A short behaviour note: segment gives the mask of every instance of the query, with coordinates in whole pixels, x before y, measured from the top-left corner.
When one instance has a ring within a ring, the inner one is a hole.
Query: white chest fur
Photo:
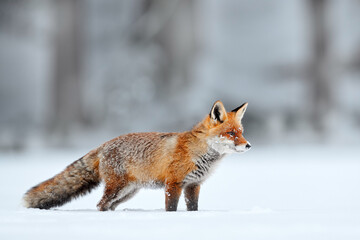
[[[190,172],[185,178],[183,182],[184,184],[199,183],[200,183],[205,180],[210,173],[214,168],[214,165],[224,156],[219,153],[213,149],[210,149],[206,154],[202,155],[195,159],[195,161],[196,169]]]

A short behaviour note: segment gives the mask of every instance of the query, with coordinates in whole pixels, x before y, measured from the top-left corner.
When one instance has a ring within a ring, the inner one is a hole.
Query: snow
[[[360,170],[359,151],[356,146],[296,146],[253,147],[250,151],[244,154],[234,154],[224,158],[213,173],[201,188],[198,212],[186,212],[184,198],[180,199],[178,212],[164,212],[164,190],[142,190],[132,199],[118,207],[116,211],[100,212],[96,210],[96,204],[100,199],[102,192],[102,186],[88,195],[56,209],[50,210],[26,209],[21,206],[21,198],[24,192],[34,185],[52,176],[62,170],[68,164],[82,156],[87,151],[36,151],[20,153],[0,153],[0,180],[1,184],[0,201],[0,239],[101,239],[193,239],[197,238],[212,239],[360,239]]]

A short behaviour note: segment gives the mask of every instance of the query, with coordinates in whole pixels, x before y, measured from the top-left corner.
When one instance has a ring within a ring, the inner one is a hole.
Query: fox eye
[[[231,136],[235,136],[235,132],[231,131],[226,133]]]

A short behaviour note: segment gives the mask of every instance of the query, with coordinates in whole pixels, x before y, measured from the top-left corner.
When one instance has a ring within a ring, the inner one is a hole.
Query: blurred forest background
[[[105,141],[124,133],[146,131],[183,131],[189,129],[209,112],[214,101],[221,99],[229,111],[246,101],[250,104],[244,120],[246,130],[245,135],[252,144],[302,144],[325,143],[350,144],[360,141],[360,0],[271,0],[176,0],[4,0],[0,0],[0,150],[13,150],[54,147],[95,147]]]

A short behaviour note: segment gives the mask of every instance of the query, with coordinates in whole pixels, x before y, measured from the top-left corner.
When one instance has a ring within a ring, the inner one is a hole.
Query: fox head
[[[239,107],[229,112],[226,111],[224,106],[221,101],[216,101],[213,105],[209,114],[203,121],[201,125],[202,125],[203,131],[207,136],[206,137],[208,146],[212,148],[221,154],[230,153],[241,153],[246,151],[250,149],[251,147],[250,143],[243,137],[244,130],[241,121],[248,105],[248,103],[244,103]]]

